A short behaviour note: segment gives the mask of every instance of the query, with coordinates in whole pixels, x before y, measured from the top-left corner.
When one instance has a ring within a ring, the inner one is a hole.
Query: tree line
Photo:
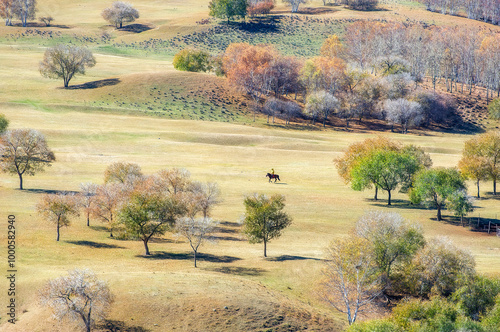
[[[500,24],[500,7],[498,1],[494,0],[422,0],[418,1],[426,5],[427,10],[434,12],[438,12],[442,14],[457,15],[462,10],[466,12],[467,18],[477,20],[482,20],[485,22],[490,22],[496,25]]]

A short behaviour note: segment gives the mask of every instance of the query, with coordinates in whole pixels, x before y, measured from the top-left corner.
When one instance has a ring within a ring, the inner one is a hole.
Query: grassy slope
[[[9,330],[50,331],[57,329],[46,311],[37,306],[35,292],[47,279],[55,277],[74,267],[90,267],[109,282],[116,297],[110,319],[131,327],[138,326],[156,331],[173,329],[190,330],[250,330],[276,325],[276,330],[305,323],[316,330],[339,327],[345,318],[330,311],[317,299],[316,290],[324,248],[333,237],[345,235],[365,210],[386,208],[384,203],[370,200],[371,192],[357,193],[345,186],[338,177],[332,161],[349,143],[376,135],[372,133],[333,131],[269,129],[261,124],[253,126],[241,108],[241,98],[230,96],[221,79],[209,75],[178,73],[171,68],[170,57],[139,52],[130,56],[97,55],[98,66],[71,81],[73,85],[112,79],[112,84],[93,89],[62,90],[60,82],[42,78],[35,68],[42,57],[45,40],[36,38],[24,41],[8,40],[0,44],[0,82],[2,110],[11,121],[11,128],[29,127],[39,129],[46,135],[59,160],[47,172],[25,180],[27,191],[16,190],[17,178],[2,174],[0,188],[0,210],[4,216],[15,212],[18,221],[19,265],[18,295],[20,322]],[[101,183],[103,170],[113,161],[138,162],[148,174],[167,167],[183,167],[190,170],[194,179],[217,181],[222,189],[224,201],[215,211],[214,217],[223,221],[218,245],[208,244],[201,250],[209,255],[200,261],[200,269],[192,268],[187,244],[170,235],[150,246],[157,259],[142,259],[142,243],[112,240],[97,222],[89,230],[81,217],[70,227],[62,230],[62,241],[56,244],[54,227],[38,218],[33,209],[43,190],[78,190],[79,183],[91,181]],[[40,15],[50,14],[56,18],[55,24],[70,27],[53,29],[65,35],[73,34],[99,36],[106,28],[119,40],[128,43],[155,38],[168,38],[206,29],[193,23],[206,15],[206,2],[197,0],[173,2],[133,1],[143,17],[136,23],[151,25],[153,29],[140,34],[117,32],[105,26],[99,15],[104,4],[94,0],[67,3],[39,1]],[[294,218],[294,224],[269,246],[270,260],[261,259],[262,246],[249,244],[241,239],[237,222],[243,212],[242,196],[251,192],[282,193],[287,196],[287,209]],[[478,271],[498,275],[499,249],[497,238],[432,220],[434,211],[407,208],[405,195],[396,194],[393,210],[423,224],[428,236],[447,235],[473,252],[478,262]],[[435,165],[456,166],[466,136],[434,133],[419,135],[389,135],[396,139],[426,147],[431,152]],[[389,5],[389,11],[376,12],[377,17],[420,19],[441,24],[454,24],[456,18],[427,13],[420,8]],[[241,123],[236,124],[175,120],[134,116],[162,111],[166,104],[168,118],[209,118]],[[498,202],[492,198],[478,201],[482,215],[499,213]],[[370,17],[374,13],[357,13],[343,9],[327,14],[337,18]],[[281,174],[283,184],[268,184],[263,175],[272,166]],[[232,97],[231,104],[203,97],[203,93],[213,91],[221,101]],[[24,29],[0,27],[0,35],[4,36]],[[215,108],[213,112],[201,113],[208,103]],[[283,321],[273,321],[271,316],[287,315]],[[200,81],[211,89],[200,90]],[[1,304],[6,302],[6,294],[2,291]],[[326,312],[334,321],[323,318]],[[5,244],[5,233],[0,238]],[[73,21],[77,11],[78,22]]]

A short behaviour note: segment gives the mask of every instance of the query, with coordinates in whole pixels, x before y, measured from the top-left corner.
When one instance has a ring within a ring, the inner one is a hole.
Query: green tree
[[[74,196],[69,194],[46,194],[42,196],[40,201],[37,206],[37,210],[43,217],[43,218],[56,224],[57,234],[56,242],[60,240],[60,227],[69,226],[70,222],[70,216],[78,216],[78,202]]]
[[[143,176],[141,169],[139,165],[134,163],[117,162],[112,164],[107,167],[104,173],[104,184],[113,183],[126,184],[135,182],[136,180],[140,180]]]
[[[37,131],[32,129],[17,129],[8,131],[4,134],[2,144],[0,147],[0,164],[3,171],[8,173],[17,174],[19,178],[19,188],[23,191],[23,176],[28,174],[32,176],[39,172],[44,170],[45,166],[50,166],[55,159],[54,153],[49,148],[44,135]]]
[[[442,220],[441,211],[450,195],[459,190],[467,190],[462,175],[454,168],[436,168],[434,169],[424,169],[418,172],[415,176],[412,190],[410,192],[410,198],[412,202],[417,204],[422,203],[435,207],[437,210],[437,219],[438,221]]]
[[[371,244],[372,248],[371,252],[380,271],[387,279],[391,279],[391,269],[396,265],[410,262],[413,257],[424,245],[425,241],[421,227],[410,223],[404,219],[399,214],[379,211],[369,211],[360,218],[356,224],[355,229],[357,235],[365,239]]]
[[[246,0],[211,0],[209,4],[209,15],[218,18],[223,19],[227,19],[228,24],[232,18],[236,16],[243,18],[247,15],[247,6],[248,4]]]
[[[499,120],[500,120],[500,98],[496,98],[498,99],[494,99],[488,106],[489,115],[492,119]]]
[[[465,190],[457,190],[451,194],[448,198],[448,208],[454,212],[455,216],[460,217],[463,226],[463,217],[474,210],[474,202],[472,196],[468,195]]]
[[[0,135],[4,133],[7,129],[9,122],[5,115],[4,114],[0,114]]]
[[[183,49],[174,56],[173,63],[174,68],[181,71],[200,72],[208,72],[211,68],[211,61],[209,53],[200,50],[190,49]]]
[[[44,52],[44,57],[39,66],[39,70],[42,76],[55,79],[62,78],[64,83],[64,87],[67,88],[71,79],[77,74],[85,74],[85,68],[95,66],[96,61],[90,50],[84,47],[67,45],[60,45],[50,47]]]
[[[477,321],[486,315],[488,311],[492,309],[495,304],[495,299],[500,293],[500,279],[493,279],[478,275],[469,283],[456,290],[452,295],[452,300],[454,301],[467,317]]]
[[[475,181],[477,188],[477,198],[480,198],[480,181],[487,180],[488,178],[488,172],[487,161],[485,157],[478,156],[464,148],[462,159],[458,162],[458,167],[461,173],[467,178]],[[468,144],[466,141],[466,146]]]
[[[282,230],[290,225],[293,220],[283,210],[285,206],[285,196],[276,194],[269,197],[263,194],[259,195],[255,194],[254,195],[245,197],[244,201],[245,209],[243,232],[249,239],[249,243],[264,243],[264,257],[267,257],[267,243],[274,238],[281,236]]]
[[[415,156],[409,154],[392,151],[383,150],[381,151],[376,151],[360,161],[352,170],[352,180],[351,187],[355,190],[363,190],[373,184],[379,188],[388,192],[388,205],[391,205],[391,192],[396,189],[399,185],[404,184],[414,174],[420,169],[420,165]]]

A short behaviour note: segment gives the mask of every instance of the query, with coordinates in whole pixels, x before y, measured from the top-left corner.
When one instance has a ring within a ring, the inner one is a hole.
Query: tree
[[[405,184],[421,167],[418,160],[412,155],[395,151],[385,151],[383,150],[374,152],[360,161],[357,165],[352,168],[351,173],[352,178],[351,187],[355,190],[360,191],[372,186],[372,184],[379,188],[388,192],[388,205],[391,205],[391,192],[396,189],[399,185]]]
[[[283,230],[291,224],[292,220],[283,210],[285,206],[285,196],[276,194],[269,197],[262,194],[253,194],[255,195],[245,197],[244,201],[245,209],[243,232],[249,239],[249,243],[264,243],[264,257],[267,257],[267,243],[271,240],[280,236]]]
[[[475,262],[471,253],[458,247],[445,237],[438,237],[428,241],[427,245],[418,252],[412,262],[413,267],[409,277],[409,284],[416,293],[421,296],[427,296],[431,294],[446,296],[450,295],[458,288],[469,283],[475,274]]]
[[[41,17],[39,18],[40,22],[44,23],[47,26],[45,27],[49,27],[51,24],[51,22],[55,19],[51,16],[44,16],[46,17]]]
[[[83,210],[85,214],[87,222],[87,226],[90,226],[90,216],[94,208],[97,193],[98,185],[93,183],[81,183],[80,186],[81,191],[79,196],[80,200],[79,205]]]
[[[204,51],[193,49],[183,49],[174,56],[173,63],[174,68],[181,71],[200,72],[206,72],[211,69],[210,58],[210,54]]]
[[[257,0],[258,1],[248,1],[247,14],[251,17],[259,15],[265,15],[269,14],[272,9],[274,9],[275,5],[274,0],[265,0],[261,1]]]
[[[173,196],[167,196],[152,190],[151,186],[145,181],[140,188],[135,190],[130,196],[126,204],[123,205],[119,212],[119,216],[120,220],[125,226],[127,234],[138,237],[143,241],[145,249],[145,255],[150,255],[148,243],[153,236],[162,235],[175,224],[175,219],[183,214],[185,210],[180,201]]]
[[[373,10],[377,7],[378,3],[378,0],[342,0],[343,3],[350,8],[358,10],[364,10],[368,11],[369,10]]]
[[[468,195],[465,190],[457,190],[450,195],[448,199],[448,208],[454,212],[455,216],[460,217],[461,222],[463,226],[463,217],[468,213],[474,211],[474,201],[472,196]]]
[[[480,181],[488,179],[488,173],[487,164],[485,159],[486,158],[472,155],[468,155],[464,147],[464,152],[462,159],[458,162],[458,167],[463,176],[467,178],[471,179],[475,181],[477,186],[477,198],[480,198]]]
[[[70,222],[70,216],[78,216],[78,202],[74,196],[74,195],[62,193],[60,194],[46,194],[42,196],[40,201],[37,206],[37,210],[43,217],[43,218],[56,224],[57,233],[57,237],[56,241],[59,241],[60,237],[60,227],[69,226]]]
[[[174,169],[166,169],[158,171],[153,177],[153,190],[164,193],[172,195],[176,195],[184,193],[188,191],[192,183],[190,178],[190,174],[188,170],[184,169],[172,168]]]
[[[500,280],[477,275],[474,278],[472,282],[464,285],[454,292],[451,297],[452,299],[464,313],[466,316],[476,321],[480,320],[480,318],[486,316],[487,312],[492,309],[495,304],[495,298],[500,292]]]
[[[7,129],[9,122],[5,115],[4,114],[0,114],[0,135],[3,135]]]
[[[114,1],[112,6],[107,8],[103,10],[101,14],[104,19],[114,25],[117,29],[122,27],[124,22],[132,22],[139,18],[139,14],[138,10],[133,7],[130,3],[119,1]]]
[[[104,184],[112,183],[125,184],[129,183],[133,183],[138,180],[140,180],[143,176],[141,169],[139,165],[134,163],[116,162],[107,167],[104,173]]]
[[[217,183],[213,182],[202,183],[200,182],[193,182],[190,186],[189,191],[192,195],[191,196],[195,207],[193,211],[195,215],[198,211],[202,213],[204,218],[210,217],[211,211],[213,207],[221,202],[221,194],[220,189]]]
[[[37,131],[32,129],[17,129],[7,131],[3,137],[3,146],[1,147],[0,164],[4,172],[17,174],[19,178],[19,188],[23,191],[23,176],[28,175],[32,176],[44,170],[45,166],[50,166],[55,159],[54,153],[49,148],[44,135]]]
[[[107,285],[104,281],[98,279],[94,272],[87,270],[82,270],[77,269],[69,271],[68,275],[49,281],[45,287],[39,293],[41,304],[48,306],[52,309],[56,318],[60,320],[66,317],[75,322],[83,322],[86,331],[90,332],[96,321],[100,320],[105,318],[113,301],[113,297]]]
[[[315,119],[319,114],[323,119],[323,127],[325,127],[328,116],[333,113],[339,108],[340,104],[339,100],[334,96],[332,94],[325,91],[318,91],[311,94],[307,97],[306,106],[306,112],[313,117],[313,124]]]
[[[194,267],[197,268],[197,255],[199,247],[207,240],[209,240],[211,235],[215,230],[218,223],[207,217],[197,218],[193,216],[176,219],[175,227],[176,231],[180,236],[182,236],[187,239],[193,251],[194,255]]]
[[[96,61],[90,50],[84,47],[65,45],[60,44],[56,46],[48,48],[45,52],[43,61],[40,64],[39,69],[42,76],[55,79],[62,78],[64,83],[64,87],[67,88],[71,79],[77,74],[85,75],[85,68],[95,66]]]
[[[283,1],[292,7],[291,12],[293,13],[297,13],[299,8],[300,4],[304,4],[307,3],[307,0],[283,0]]]
[[[221,19],[227,19],[228,24],[233,17],[238,16],[244,19],[247,13],[247,8],[248,4],[246,0],[211,0],[209,4],[209,15]]]
[[[350,237],[333,241],[328,247],[325,262],[324,274],[326,279],[323,283],[323,287],[322,297],[336,309],[341,312],[346,314],[350,325],[354,323],[361,312],[381,294],[382,287],[377,266],[372,253],[372,247],[368,241],[360,237],[350,236]]]
[[[490,103],[488,106],[489,115],[492,119],[499,120],[500,120],[500,98],[497,98],[490,102]]]
[[[12,5],[12,12],[15,16],[21,20],[23,28],[27,26],[27,20],[35,18],[36,8],[37,3],[36,0],[13,0]]]
[[[335,35],[331,35],[324,41],[320,50],[320,55],[324,57],[336,58],[340,58],[343,56],[344,48],[338,36],[334,34]]]
[[[0,0],[0,17],[1,17],[6,20],[5,21],[5,25],[7,26],[11,26],[12,24],[12,20],[14,16],[13,9],[13,0]]]
[[[346,66],[345,61],[339,58],[323,57],[316,57],[306,61],[301,71],[301,80],[306,88],[310,91],[324,90],[334,95],[342,89],[346,81],[345,78],[345,72]]]
[[[389,123],[401,125],[402,129],[402,133],[405,134],[408,132],[408,127],[412,125],[417,126],[421,124],[423,120],[423,116],[422,109],[418,103],[413,101],[409,101],[402,98],[394,100],[386,100],[384,104],[384,110],[386,115],[386,119],[390,122]]]
[[[477,176],[481,176],[484,169],[489,179],[493,180],[493,192],[496,196],[496,183],[500,176],[500,131],[492,131],[477,136],[465,142],[464,147],[462,160],[465,165],[470,165],[477,174],[476,179],[477,180]]]
[[[124,197],[124,188],[123,184],[110,183],[112,184],[101,185],[97,187],[94,206],[91,214],[102,222],[108,223],[110,227],[110,237],[113,237],[113,230],[117,220],[117,214]]]
[[[387,280],[391,280],[391,271],[394,266],[410,262],[413,257],[424,245],[425,241],[421,227],[415,224],[411,224],[396,213],[377,211],[369,211],[362,216],[356,224],[355,229],[356,235],[367,240],[370,244],[372,248],[371,253],[379,270]]]
[[[434,169],[425,169],[421,170],[415,175],[413,187],[410,193],[410,198],[413,203],[422,203],[433,206],[437,209],[437,220],[442,221],[441,211],[450,195],[458,190],[467,190],[462,175],[454,168],[436,168]]]

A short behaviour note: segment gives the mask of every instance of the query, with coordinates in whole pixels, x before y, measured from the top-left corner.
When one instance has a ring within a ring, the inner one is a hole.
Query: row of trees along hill
[[[500,66],[500,35],[481,30],[464,27],[447,28],[427,27],[417,24],[409,24],[357,21],[347,27],[343,42],[335,34],[324,41],[320,56],[305,60],[281,54],[271,45],[230,44],[222,56],[212,57],[206,52],[198,50],[185,50],[176,55],[173,65],[180,70],[205,71],[211,70],[227,77],[228,81],[251,98],[254,111],[264,113],[273,118],[277,116],[288,119],[307,115],[313,122],[320,118],[324,123],[333,114],[345,121],[346,127],[352,119],[384,118],[389,124],[401,126],[401,131],[406,132],[410,126],[441,124],[448,120],[453,126],[455,106],[450,98],[432,91],[420,89],[418,85],[426,76],[430,79],[435,90],[437,82],[444,82],[449,92],[473,93],[477,85],[485,87],[488,100],[493,97],[493,91],[500,95],[500,77],[497,70]],[[302,115],[292,99],[302,95],[305,106]],[[271,98],[277,99],[270,108],[264,102]],[[285,105],[278,100],[292,102]]]
[[[441,14],[458,15],[460,11],[465,11],[467,18],[477,20],[482,20],[485,22],[489,22],[496,25],[500,24],[500,6],[497,0],[454,0],[450,1],[436,0],[420,0],[418,1],[426,5],[427,10],[434,12],[440,12]]]
[[[60,228],[70,225],[70,218],[78,215],[82,211],[89,227],[91,217],[105,223],[109,226],[111,237],[139,239],[143,241],[146,255],[150,255],[149,242],[152,237],[159,236],[171,231],[185,238],[193,250],[195,268],[198,250],[202,243],[210,238],[215,231],[218,223],[211,219],[211,209],[221,201],[218,185],[212,182],[204,183],[191,180],[189,172],[182,169],[164,169],[151,176],[143,175],[139,165],[131,163],[115,163],[106,168],[103,185],[88,183],[81,185],[81,192],[76,195],[68,193],[46,194],[42,196],[37,206],[38,211],[45,219],[54,223],[57,231],[57,242],[60,238]],[[264,257],[267,256],[267,242],[280,236],[283,229],[290,225],[292,219],[283,210],[285,206],[285,197],[281,195],[268,196],[255,194],[244,198],[245,214],[242,233],[246,235],[251,243],[264,243]]]
[[[385,331],[497,331],[500,324],[500,280],[478,275],[475,270],[475,262],[472,254],[454,244],[447,238],[439,237],[426,240],[420,225],[407,221],[397,214],[377,211],[370,211],[361,217],[348,237],[332,241],[328,248],[323,274],[322,297],[339,311],[345,313],[350,326],[349,331]],[[382,320],[370,321],[363,323],[356,322],[359,315],[381,305],[395,306],[391,316]]]
[[[4,19],[7,26],[11,26],[14,18],[21,20],[22,26],[26,28],[28,20],[32,20],[36,18],[37,6],[37,0],[0,0],[0,17]],[[110,7],[104,9],[101,14],[104,19],[115,26],[117,29],[122,28],[124,22],[132,22],[139,18],[139,12],[129,3],[121,1],[114,1]],[[39,17],[40,21],[49,26],[54,19],[51,15],[44,17]]]
[[[403,192],[409,192],[410,200],[416,204],[422,203],[437,209],[437,219],[442,220],[441,210],[447,205],[456,215],[462,217],[473,210],[473,202],[471,197],[467,194],[465,180],[470,179],[476,182],[478,191],[477,195],[479,199],[479,185],[481,180],[491,180],[493,184],[493,194],[496,195],[496,183],[500,175],[500,132],[489,132],[477,136],[465,142],[462,157],[457,168],[431,168],[432,162],[430,157],[422,148],[411,145],[405,146],[381,136],[369,139],[351,144],[341,157],[334,160],[339,174],[346,184],[350,183],[353,190],[362,190],[375,187],[375,194],[374,199],[378,199],[378,189],[388,192],[388,205],[391,205],[391,192],[399,188]]]

